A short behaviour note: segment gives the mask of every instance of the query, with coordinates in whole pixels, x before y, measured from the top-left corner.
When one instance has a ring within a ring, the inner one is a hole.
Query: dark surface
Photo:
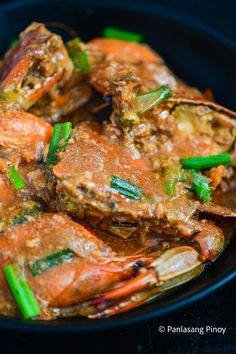
[[[181,354],[196,354],[200,353],[229,354],[236,354],[236,330],[235,325],[236,321],[235,308],[236,284],[232,282],[223,288],[212,294],[204,299],[184,308],[176,313],[142,325],[121,330],[109,331],[97,334],[79,335],[38,335],[23,333],[14,333],[5,331],[1,331],[0,338],[0,354],[7,354],[17,353],[22,354],[50,354],[54,353],[73,354],[103,354],[116,354],[120,353],[125,354],[137,353],[154,354],[158,353]],[[175,326],[197,327],[214,326],[227,327],[225,335],[215,334],[202,335],[198,334],[161,334],[157,331],[159,326],[166,326]]]
[[[1,330],[0,337],[0,354],[15,353],[78,353],[207,353],[236,353],[236,330],[235,325],[236,321],[235,310],[236,287],[235,282],[231,282],[223,288],[205,298],[186,307],[176,313],[137,327],[132,326],[123,330],[118,329],[111,332],[105,332],[97,334],[65,336],[46,336],[23,333],[14,333]],[[235,45],[236,33],[234,18],[236,7],[233,2],[225,1],[211,1],[205,2],[201,1],[165,1],[165,7],[162,2],[148,0],[150,4],[160,4],[165,11],[169,10],[171,14],[181,13],[181,16],[189,15],[187,19],[210,27],[216,34],[222,35],[229,45]],[[209,334],[202,335],[196,334],[158,334],[159,325],[169,326],[203,327],[208,324],[217,327],[227,327],[225,335]],[[176,71],[193,83],[199,85],[205,85],[204,80],[193,72],[191,66],[181,64],[181,57],[188,42],[188,32],[183,39],[183,48],[178,52],[173,53],[173,56],[166,58]],[[235,83],[235,73],[230,66],[225,76],[215,78],[209,75],[211,79],[210,86],[214,87],[217,94],[224,103],[235,108],[234,95],[228,93],[225,89],[227,82]],[[197,63],[203,70],[214,72],[219,64],[211,62],[206,64],[203,53],[195,58]],[[219,62],[227,65],[227,58],[230,58],[230,53],[223,52]],[[159,42],[161,52],[165,56],[166,47]],[[154,33],[149,35],[151,43],[158,35]],[[217,51],[214,41],[208,50]],[[196,52],[200,43],[195,42]],[[22,12],[21,16],[24,18],[28,15]],[[142,0],[134,2],[141,4]],[[19,23],[20,30],[23,24]],[[206,80],[207,85],[210,80]]]

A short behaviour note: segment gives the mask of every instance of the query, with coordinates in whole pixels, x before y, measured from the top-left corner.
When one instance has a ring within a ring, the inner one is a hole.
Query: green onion
[[[211,199],[211,188],[209,185],[209,179],[205,176],[198,172],[194,170],[191,170],[190,173],[191,178],[192,182],[192,187],[193,191],[197,194],[199,198],[205,202],[209,202]]]
[[[204,169],[214,167],[220,165],[226,165],[231,164],[231,155],[228,153],[223,153],[225,154],[221,154],[209,156],[205,156],[195,157],[185,158],[181,160],[182,166],[187,169]]]
[[[26,280],[21,277],[18,276],[16,271],[14,270],[15,266],[11,264],[7,264],[3,269],[3,271],[9,286],[17,304],[21,312],[24,319],[29,319],[37,316],[41,313],[40,312],[37,302]]]
[[[76,256],[75,255],[70,249],[63,249],[59,251],[58,251],[47,256],[41,259],[37,260],[29,265],[29,268],[33,276],[35,276],[39,275],[43,272],[72,258]]]
[[[168,85],[164,85],[160,87],[160,88],[141,95],[136,96],[134,99],[134,107],[137,112],[142,113],[143,113],[151,109],[155,106],[161,103],[171,97],[172,97],[172,93]]]
[[[8,92],[3,92],[5,91],[0,90],[0,103],[4,103],[4,102],[11,103],[15,103],[19,100],[20,94],[12,91]],[[2,100],[3,102],[1,102]]]
[[[20,189],[24,188],[25,184],[24,180],[21,177],[17,171],[14,166],[11,166],[8,172],[8,175],[9,179],[13,185],[16,190],[20,190]]]
[[[179,177],[178,181],[181,182],[187,182],[187,179],[185,175],[185,172],[182,168],[179,173]]]
[[[103,31],[103,37],[108,38],[112,38],[119,39],[127,41],[137,42],[139,43],[143,41],[143,35],[136,33],[127,31],[112,27],[106,27]]]
[[[167,194],[171,196],[175,196],[176,194],[176,185],[177,183],[180,179],[180,165],[176,165],[167,166],[165,169],[164,174],[164,183],[166,195]]]
[[[88,58],[88,57],[85,51],[81,49],[81,42],[79,38],[80,37],[77,37],[67,43],[67,47],[69,55],[73,63],[75,69],[83,73],[87,73],[91,68]]]
[[[59,159],[56,155],[56,153],[64,150],[67,145],[67,143],[69,139],[72,126],[72,122],[67,122],[65,123],[59,124],[55,124],[54,127],[53,133],[50,145],[47,159],[49,164],[53,164],[58,163]]]
[[[19,39],[15,38],[16,39],[11,40],[9,44],[9,49],[15,48],[18,44],[19,43]]]
[[[11,221],[11,226],[21,225],[22,224],[29,220],[31,218],[37,218],[41,213],[42,212],[35,207],[33,208],[31,208],[23,209],[20,214],[16,215]]]
[[[115,176],[111,176],[111,181],[110,186],[111,188],[116,190],[120,194],[124,195],[132,199],[139,200],[141,200],[142,196],[142,188],[138,187],[137,186],[130,183],[125,180],[121,179],[120,178]]]

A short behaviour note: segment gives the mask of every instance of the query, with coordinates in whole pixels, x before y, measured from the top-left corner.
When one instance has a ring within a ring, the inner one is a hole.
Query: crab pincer
[[[61,38],[57,35],[50,33],[42,24],[34,23],[21,33],[19,42],[15,48],[11,48],[5,55],[4,59],[0,67],[0,109],[4,111],[7,110],[27,110],[57,83],[62,84],[70,78],[73,70],[73,66]]]
[[[180,246],[172,248],[164,252],[161,256],[157,258],[147,267],[141,268],[138,275],[121,286],[114,289],[106,293],[101,297],[91,302],[91,305],[96,307],[96,313],[89,316],[92,318],[99,318],[117,314],[136,307],[148,301],[153,297],[157,296],[162,292],[182,284],[193,278],[203,270],[205,260],[214,260],[222,250],[224,245],[224,236],[222,231],[214,225],[204,222],[199,222],[198,228],[202,230],[193,239],[194,243],[192,247],[188,246]]]
[[[154,260],[148,267],[140,269],[139,274],[134,278],[126,282],[125,284],[106,293],[101,297],[91,302],[91,304],[97,308],[97,312],[89,316],[92,318],[98,318],[116,314],[133,308],[149,300],[150,300],[150,293],[153,296],[175,286],[182,284],[196,276],[204,267],[197,251],[191,247],[187,246],[179,246],[166,251],[159,257]]]

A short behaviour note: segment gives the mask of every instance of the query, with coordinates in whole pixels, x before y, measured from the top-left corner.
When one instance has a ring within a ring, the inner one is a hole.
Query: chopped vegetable
[[[13,102],[11,103],[16,103],[19,99],[20,96],[19,93],[11,91],[7,92],[5,92],[1,90],[0,91],[0,101],[6,101],[10,103]]]
[[[192,157],[183,159],[181,161],[183,167],[187,169],[205,169],[213,167],[220,165],[226,165],[231,164],[231,155],[228,153],[223,153],[225,154],[221,154],[209,156]]]
[[[139,124],[140,120],[140,118],[137,113],[136,113],[131,110],[132,111],[123,112],[125,113],[121,114],[120,119],[121,124],[128,127],[131,127],[135,125]]]
[[[7,264],[3,269],[3,271],[9,286],[17,304],[21,312],[24,319],[29,319],[38,316],[40,312],[37,302],[27,282],[27,281],[17,274],[16,266],[11,264]]]
[[[185,172],[182,168],[179,173],[179,180],[177,181],[182,182],[187,182],[187,179],[185,175]]]
[[[25,184],[24,180],[21,177],[17,171],[14,166],[11,166],[8,172],[8,175],[9,179],[13,185],[16,190],[20,190],[20,189],[24,188]]]
[[[116,190],[118,193],[126,196],[132,199],[139,200],[141,200],[142,196],[142,188],[139,187],[130,183],[127,181],[115,176],[111,176],[111,181],[110,186],[111,188]]]
[[[164,183],[166,195],[167,194],[171,196],[175,196],[176,194],[176,185],[177,183],[180,179],[180,165],[175,164],[175,165],[168,166],[165,168],[164,175]]]
[[[134,105],[136,112],[140,113],[144,113],[149,110],[153,108],[155,106],[163,102],[169,98],[172,97],[172,93],[168,85],[164,85],[157,89],[141,95],[136,96],[134,99]]]
[[[19,41],[20,40],[16,38],[12,40],[11,40],[9,44],[9,49],[14,48],[18,45]]]
[[[41,211],[36,208],[27,208],[29,209],[24,209],[20,214],[15,216],[12,220],[11,222],[11,226],[21,225],[22,224],[28,220],[34,218],[38,217],[41,213]]]
[[[76,256],[75,255],[70,249],[62,249],[43,258],[38,260],[33,263],[29,265],[30,270],[33,276],[35,276],[39,275],[43,272],[72,258]]]
[[[49,164],[53,164],[58,163],[59,159],[56,155],[56,153],[64,150],[67,145],[67,143],[69,139],[72,126],[72,122],[68,122],[60,124],[55,124],[51,141],[48,154],[48,162]]]
[[[190,173],[191,178],[192,182],[192,187],[193,191],[197,194],[199,198],[205,202],[209,202],[211,199],[211,188],[209,184],[209,179],[205,176],[198,172],[194,170],[191,170]]]
[[[143,41],[143,35],[136,33],[127,31],[112,27],[106,27],[103,31],[103,37],[108,38],[112,38],[124,40],[128,41],[137,42],[139,43]]]
[[[86,53],[81,47],[81,42],[79,37],[77,37],[67,43],[67,47],[69,55],[74,65],[74,68],[79,71],[83,73],[87,73],[91,68],[88,57]]]

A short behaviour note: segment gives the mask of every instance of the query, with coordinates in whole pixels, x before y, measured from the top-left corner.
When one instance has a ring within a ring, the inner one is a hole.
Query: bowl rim
[[[0,316],[0,328],[13,330],[16,331],[21,331],[45,333],[74,333],[97,332],[106,330],[108,331],[121,327],[123,328],[132,325],[138,324],[156,319],[161,317],[176,310],[182,309],[193,302],[197,301],[220,288],[227,283],[233,280],[236,276],[236,267],[234,270],[230,271],[225,275],[221,277],[218,281],[204,287],[200,290],[191,295],[187,295],[178,301],[153,311],[148,310],[140,314],[134,314],[137,310],[144,307],[148,307],[149,303],[141,306],[136,309],[124,313],[120,315],[102,319],[89,320],[85,323],[78,322],[79,325],[63,323],[64,319],[60,319],[56,321],[53,320],[49,322],[36,320],[34,321],[28,321],[15,318]],[[175,290],[175,293],[181,290],[181,286]],[[73,317],[74,322],[77,317]],[[129,312],[129,317],[126,316]]]

